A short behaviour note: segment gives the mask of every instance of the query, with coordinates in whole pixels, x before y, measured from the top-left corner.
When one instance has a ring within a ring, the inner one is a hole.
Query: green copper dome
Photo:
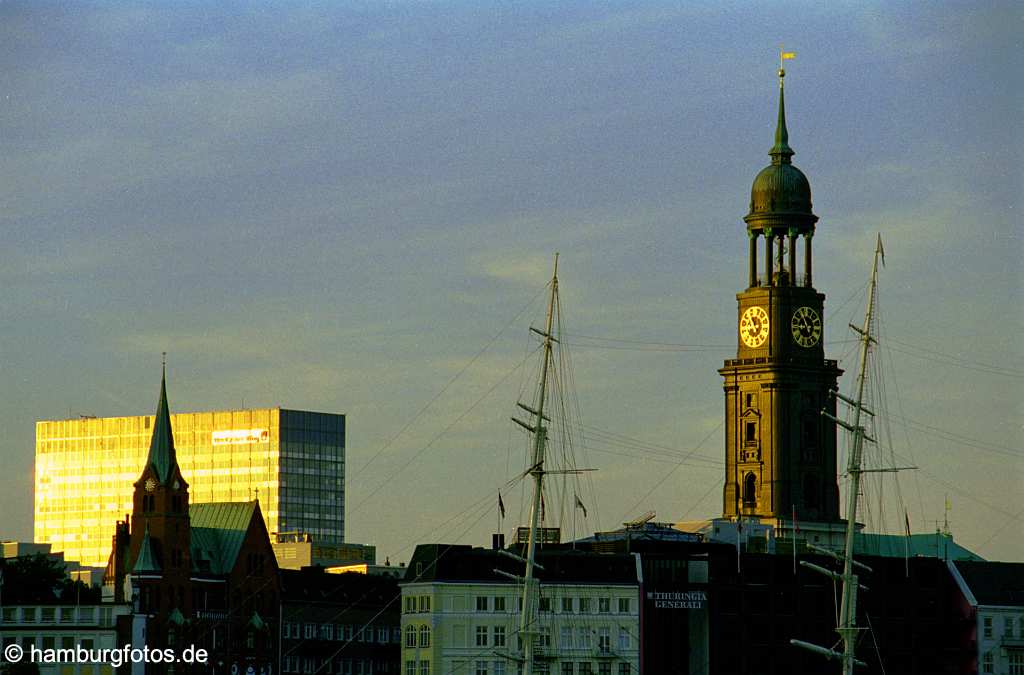
[[[812,212],[811,193],[809,182],[804,174],[790,162],[794,152],[789,145],[785,117],[784,90],[780,79],[779,112],[774,145],[769,152],[773,162],[761,171],[754,180],[751,192],[750,212],[744,219],[751,231],[758,232],[768,229],[795,229],[800,233],[812,231],[817,218]],[[785,75],[780,70],[780,78]]]

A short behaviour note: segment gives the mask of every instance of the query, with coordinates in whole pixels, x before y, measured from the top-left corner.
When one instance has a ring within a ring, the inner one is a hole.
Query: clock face
[[[767,339],[769,334],[769,320],[768,315],[764,308],[760,307],[750,307],[743,313],[740,323],[740,334],[744,344],[752,348],[757,348],[763,345]]]
[[[799,345],[806,348],[812,347],[818,343],[820,339],[822,330],[822,325],[821,320],[817,312],[811,307],[804,306],[797,309],[794,313],[791,322],[791,330],[794,341]]]
[[[151,477],[146,480],[145,485],[145,489],[151,492],[155,489],[156,485],[156,481]]]

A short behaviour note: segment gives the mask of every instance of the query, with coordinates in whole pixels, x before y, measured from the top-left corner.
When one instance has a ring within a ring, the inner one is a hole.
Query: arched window
[[[406,632],[405,647],[416,647],[416,629],[413,625],[406,626]]]
[[[422,625],[419,630],[419,647],[430,647],[430,628],[426,625]]]
[[[803,482],[803,489],[805,505],[810,508],[818,508],[819,502],[818,487],[816,477],[812,474],[805,474]]]
[[[756,478],[753,473],[749,473],[744,477],[743,492],[743,502],[745,506],[753,506],[756,502]]]

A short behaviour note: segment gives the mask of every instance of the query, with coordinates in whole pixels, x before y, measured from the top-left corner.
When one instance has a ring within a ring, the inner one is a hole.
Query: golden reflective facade
[[[269,532],[294,531],[309,533],[317,543],[339,544],[344,541],[345,416],[276,408],[173,414],[171,418],[178,463],[189,486],[190,502],[233,502],[259,499]],[[104,566],[110,553],[115,523],[132,510],[133,487],[145,464],[152,434],[153,416],[38,421],[36,427],[35,498],[34,541],[44,543],[87,566]]]

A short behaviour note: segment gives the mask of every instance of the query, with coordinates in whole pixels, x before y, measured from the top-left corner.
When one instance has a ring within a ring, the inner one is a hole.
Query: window
[[[561,611],[564,613],[573,613],[573,599],[570,597],[562,597],[562,606]]]
[[[628,629],[625,627],[619,627],[619,650],[628,650],[630,647],[630,635]]]
[[[630,675],[630,664],[627,662],[621,662],[618,669],[619,675]]]
[[[578,600],[579,613],[584,614],[590,612],[590,598],[580,597]]]
[[[1024,652],[1017,650],[1009,651],[1009,675],[1024,675]]]
[[[611,675],[611,662],[606,661],[599,663],[598,668],[599,675]]]
[[[566,626],[562,626],[561,629],[560,645],[561,649],[569,649],[573,648],[573,632],[572,627]],[[563,673],[564,671],[564,666],[568,664],[571,668],[572,663],[563,663]]]
[[[1014,631],[1014,617],[1006,617],[1004,627],[1004,635],[1007,637],[1013,637]],[[44,610],[44,623],[45,621],[45,608]]]
[[[487,646],[488,642],[487,635],[488,637],[488,630],[486,626],[477,626],[475,632],[475,641],[476,646]]]
[[[405,647],[410,648],[416,647],[416,628],[411,625],[406,627],[406,633]]]
[[[610,628],[606,627],[601,627],[599,631],[598,647],[600,652],[605,654],[610,653],[611,649],[610,632]]]
[[[590,649],[592,643],[590,630],[588,628],[580,627],[577,631],[577,648],[586,649]]]
[[[561,665],[561,675],[573,675],[574,671],[573,666],[573,662],[563,662]]]
[[[333,624],[321,624],[320,635],[321,639],[326,640],[333,640]]]
[[[993,621],[991,617],[983,617],[983,638],[992,638],[993,634]]]
[[[378,642],[382,644],[388,643],[389,633],[389,629],[386,627],[379,627],[377,632],[378,636]]]
[[[756,445],[757,439],[757,423],[753,421],[747,421],[744,427],[745,431],[744,436],[744,445]]]
[[[41,623],[55,623],[55,607],[43,607],[41,611]]]
[[[493,626],[493,646],[498,647],[504,647],[506,644],[506,630],[504,626]]]
[[[538,646],[541,648],[551,648],[551,631],[550,627],[540,627],[538,630]]]
[[[505,675],[505,662],[502,660],[497,660],[493,662],[493,675]]]
[[[483,612],[488,611],[488,597],[484,596],[476,596],[476,611]]]
[[[429,612],[431,603],[430,602],[430,596],[419,596],[419,612]]]
[[[618,598],[618,612],[621,613],[626,614],[630,613],[630,598],[626,597],[627,598]]]
[[[994,661],[992,653],[987,653],[983,656],[982,663],[983,667],[982,672],[985,673],[994,673]]]
[[[406,668],[405,675],[417,675],[417,662],[414,660],[407,660],[406,663]]]
[[[485,661],[476,661],[475,668],[475,675],[488,675],[488,663]]]
[[[540,597],[539,600],[539,612],[552,612],[551,603],[551,598],[547,597]]]
[[[414,613],[416,610],[416,598],[411,596],[405,598],[405,613]]]
[[[316,625],[312,623],[306,623],[304,630],[304,637],[307,639],[311,639],[315,637],[316,631]]]
[[[599,613],[610,613],[611,602],[610,598],[603,597],[598,599],[598,609]]]
[[[430,647],[430,628],[426,625],[422,625],[419,630],[419,647]]]
[[[753,506],[756,502],[756,477],[752,472],[745,475],[743,490],[743,502],[745,506]]]
[[[578,673],[581,675],[592,675],[593,672],[592,668],[592,664],[589,662],[578,662]]]
[[[505,612],[505,596],[495,596],[493,599],[495,612]]]
[[[430,664],[429,660],[420,660],[420,675],[430,675]]]
[[[756,407],[756,394],[752,393],[744,393],[744,407],[749,409]]]

